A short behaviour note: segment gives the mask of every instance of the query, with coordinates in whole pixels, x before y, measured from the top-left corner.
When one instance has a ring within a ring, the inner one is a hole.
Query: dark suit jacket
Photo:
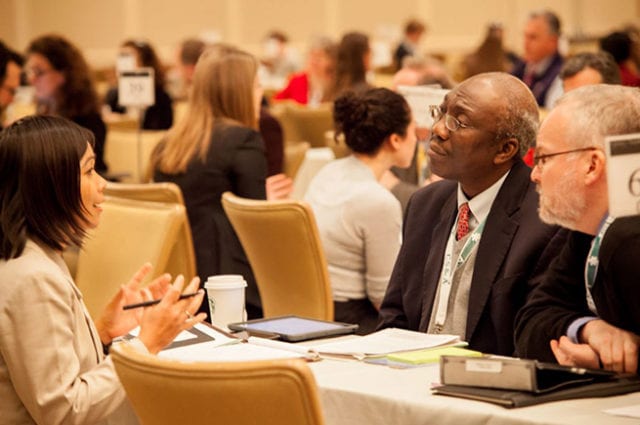
[[[564,62],[562,57],[558,53],[554,54],[548,67],[541,75],[535,75],[530,88],[536,99],[539,106],[545,106],[545,98],[553,82],[558,75]],[[524,77],[526,66],[526,62],[523,61],[515,66],[512,72],[513,75],[522,80]]]
[[[260,313],[260,300],[254,276],[245,253],[221,205],[221,196],[223,192],[230,191],[241,197],[257,199],[265,199],[265,180],[267,168],[263,144],[259,133],[252,129],[235,125],[225,125],[215,122],[207,159],[204,163],[196,156],[189,165],[186,173],[171,175],[154,170],[154,180],[175,182],[182,189],[193,237],[197,269],[202,285],[209,276],[220,274],[242,274],[248,285],[246,292],[247,312],[254,317]],[[201,310],[208,312],[206,300]],[[162,141],[156,149],[162,149]]]
[[[557,228],[543,224],[537,214],[538,198],[534,185],[529,178],[530,170],[520,159],[512,168],[491,207],[478,248],[470,291],[466,339],[472,349],[509,356],[514,353],[513,330],[514,318],[532,288],[539,283],[547,266],[560,249],[566,235]],[[382,320],[381,327],[397,327],[426,332],[431,317],[448,237],[457,214],[457,181],[443,181],[434,183],[416,192],[410,201],[404,221],[403,242],[380,312]]]
[[[394,52],[394,62],[395,70],[397,71],[401,69],[403,64],[402,63],[404,58],[407,56],[413,55],[414,51],[412,47],[404,41],[397,46]]]
[[[585,264],[593,236],[578,232],[572,232],[560,256],[553,263],[543,282],[533,293],[530,299],[517,317],[516,332],[516,343],[519,356],[548,361],[555,361],[549,346],[549,340],[565,335],[570,324],[578,318],[595,315],[587,308],[584,275]],[[600,318],[615,326],[640,335],[640,268],[638,264],[640,257],[640,216],[617,218],[611,225],[605,235],[600,246],[598,270],[592,291],[593,298]]]
[[[284,139],[282,127],[279,122],[274,116],[270,114],[267,108],[262,108],[259,117],[259,130],[264,143],[268,169],[267,176],[271,176],[283,172],[284,152]]]

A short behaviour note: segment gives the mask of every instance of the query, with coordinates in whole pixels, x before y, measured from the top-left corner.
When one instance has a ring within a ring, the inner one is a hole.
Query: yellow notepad
[[[463,356],[478,357],[483,356],[481,352],[453,346],[448,346],[446,347],[436,348],[390,354],[386,356],[389,361],[411,364],[418,364],[437,363],[442,355]]]

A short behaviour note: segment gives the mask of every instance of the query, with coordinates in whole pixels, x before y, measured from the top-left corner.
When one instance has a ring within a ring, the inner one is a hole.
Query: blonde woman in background
[[[198,273],[203,283],[210,275],[223,274],[241,274],[248,283],[246,296],[248,318],[261,317],[261,305],[253,273],[242,247],[222,208],[220,197],[223,192],[230,191],[239,196],[256,199],[265,199],[265,180],[267,173],[267,165],[263,143],[260,135],[256,129],[262,90],[256,77],[258,65],[256,59],[248,53],[227,45],[218,45],[204,51],[196,66],[186,116],[170,130],[166,139],[159,144],[152,154],[151,163],[154,181],[167,181],[176,183],[182,190],[192,230]],[[208,311],[204,302],[200,311]]]

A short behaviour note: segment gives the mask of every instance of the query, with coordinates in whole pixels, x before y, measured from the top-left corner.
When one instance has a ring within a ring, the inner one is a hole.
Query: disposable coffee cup
[[[207,292],[211,323],[226,328],[229,323],[240,322],[246,320],[245,305],[245,290],[247,283],[241,275],[218,275],[214,276],[210,276],[204,286]]]

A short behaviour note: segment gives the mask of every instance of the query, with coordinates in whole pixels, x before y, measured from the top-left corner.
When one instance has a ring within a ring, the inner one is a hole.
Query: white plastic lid
[[[232,289],[243,288],[247,286],[247,284],[242,275],[218,275],[214,276],[210,276],[205,283],[204,286],[207,289]]]

